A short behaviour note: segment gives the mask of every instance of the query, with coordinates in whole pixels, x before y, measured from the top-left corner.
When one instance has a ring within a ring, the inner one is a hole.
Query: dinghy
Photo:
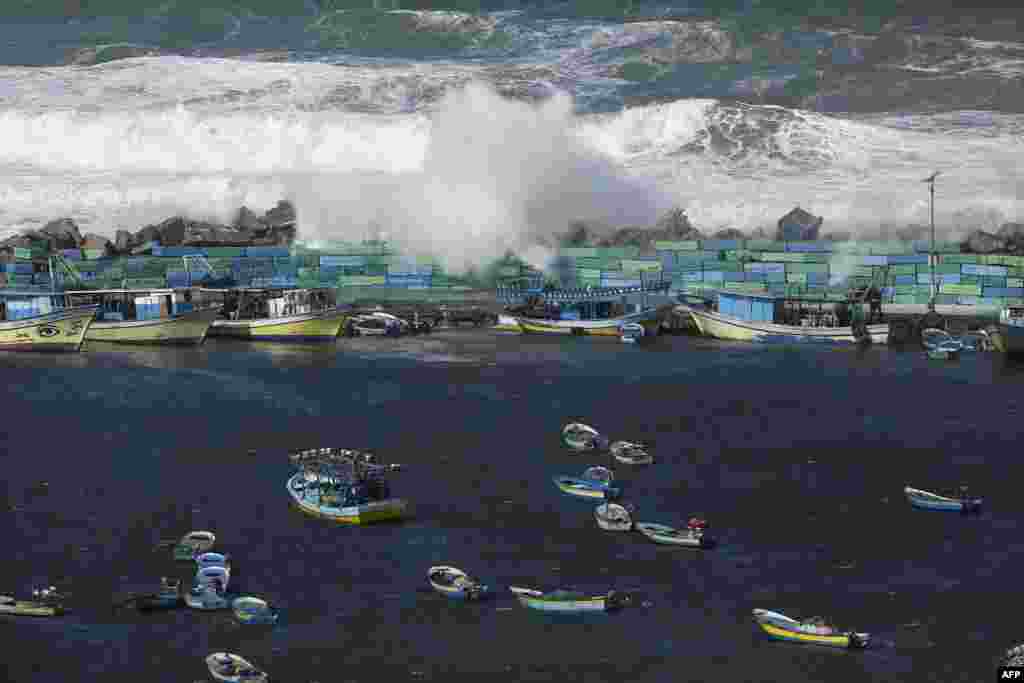
[[[664,525],[654,523],[636,522],[635,529],[656,543],[704,549],[712,547],[713,539],[706,534],[706,521],[694,518],[688,522],[687,529],[683,530],[677,529]]]
[[[236,598],[232,603],[232,609],[237,619],[241,622],[247,624],[273,624],[277,622],[278,616],[277,610],[271,607],[263,600],[255,597],[247,596]]]
[[[174,548],[174,559],[181,561],[189,561],[193,560],[195,556],[211,549],[215,543],[216,537],[212,532],[206,531],[192,531],[184,536]]]
[[[607,531],[630,531],[633,527],[633,521],[629,509],[623,505],[607,502],[595,508],[595,518],[600,528]]]
[[[580,423],[570,423],[565,426],[562,431],[562,438],[563,442],[568,448],[578,451],[584,451],[591,450],[601,446],[602,438],[600,434],[593,428],[587,425]]]
[[[632,465],[645,465],[652,464],[654,460],[652,456],[647,452],[643,445],[624,441],[618,441],[611,444],[610,449],[611,455],[619,462]]]
[[[230,571],[230,558],[223,554],[212,552],[207,552],[194,557],[199,570],[208,567],[223,567]]]
[[[201,586],[210,586],[216,589],[220,592],[226,592],[230,579],[230,570],[222,566],[207,566],[198,570],[195,576],[195,584]]]
[[[67,611],[62,604],[62,597],[52,586],[47,589],[33,591],[34,601],[20,600],[7,596],[0,596],[0,615],[46,617],[63,615]]]
[[[575,591],[571,591],[560,589],[545,593],[534,589],[511,586],[510,590],[516,595],[520,603],[526,607],[540,611],[567,614],[592,613],[613,611],[629,604],[630,600],[628,595],[610,591],[606,595],[591,596]]]
[[[947,497],[906,486],[904,490],[906,497],[913,506],[920,509],[950,511],[956,511],[965,513],[980,512],[983,502],[983,498],[968,497],[966,490],[961,490],[961,497],[957,498]]]
[[[610,499],[618,496],[620,492],[618,488],[612,486],[613,474],[608,468],[597,466],[588,468],[580,477],[575,477],[563,475],[553,478],[555,485],[564,493],[578,497],[594,499]]]
[[[209,655],[206,659],[206,663],[211,674],[216,680],[231,683],[263,683],[268,679],[266,674],[244,659],[237,655],[228,653],[219,652]]]
[[[825,620],[820,618],[798,621],[781,614],[761,609],[753,609],[753,615],[756,622],[771,638],[785,641],[854,649],[866,648],[870,641],[870,634],[851,631],[842,631],[825,623]]]
[[[935,328],[928,328],[921,332],[922,343],[926,351],[929,358],[934,359],[944,360],[956,358],[963,349],[964,345],[961,340],[956,339],[946,332]]]
[[[433,566],[428,571],[428,581],[434,590],[451,599],[478,600],[488,593],[488,587],[476,578],[471,577],[458,568],[447,566]]]
[[[138,597],[135,601],[136,608],[141,611],[150,611],[175,608],[180,606],[183,602],[180,593],[180,581],[177,579],[169,579],[164,576],[161,580],[160,590],[157,593]]]
[[[213,610],[222,610],[230,607],[230,602],[224,595],[211,586],[207,585],[196,585],[185,596],[185,602],[187,606],[193,609],[208,611]]]

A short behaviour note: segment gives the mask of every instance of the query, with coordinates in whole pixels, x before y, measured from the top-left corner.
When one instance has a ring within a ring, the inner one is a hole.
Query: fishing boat
[[[230,557],[219,553],[211,552],[207,552],[196,556],[195,560],[199,570],[208,567],[223,567],[230,570],[231,564]]]
[[[211,531],[192,531],[185,535],[174,547],[173,552],[175,560],[184,561],[193,561],[196,556],[211,549],[215,543],[216,537]]]
[[[633,527],[633,522],[630,509],[624,505],[608,502],[606,502],[595,509],[594,515],[598,525],[602,529],[608,531],[630,531]]]
[[[712,306],[680,304],[676,310],[689,314],[702,335],[730,341],[776,343],[820,343],[829,344],[888,343],[889,324],[836,326],[833,315],[824,313],[802,317],[803,304],[777,296],[719,291]],[[824,308],[824,303],[818,303],[818,307]]]
[[[408,515],[408,501],[392,496],[384,473],[398,468],[369,462],[361,452],[342,449],[315,449],[292,456],[292,461],[300,470],[288,480],[286,488],[294,504],[305,513],[340,523],[357,524],[399,520]]]
[[[510,591],[516,595],[520,603],[526,607],[540,611],[565,614],[570,613],[597,613],[614,611],[627,605],[630,601],[629,596],[615,591],[610,591],[603,595],[592,596],[580,592],[561,589],[548,592],[527,588],[510,586]]]
[[[713,547],[713,540],[706,532],[706,521],[693,518],[689,520],[686,530],[681,530],[665,525],[643,522],[638,522],[634,525],[637,531],[656,543],[703,549]]]
[[[0,290],[0,350],[23,351],[78,352],[98,310],[96,305],[65,307],[63,294],[21,292]]]
[[[180,581],[177,579],[169,579],[165,577],[160,580],[162,581],[158,593],[141,596],[135,599],[135,603],[138,610],[143,611],[151,611],[176,608],[180,606],[183,601],[180,592]]]
[[[500,289],[497,298],[507,304],[505,314],[515,319],[524,333],[615,337],[621,337],[623,325],[637,324],[645,330],[645,335],[656,335],[663,321],[671,311],[676,302],[669,295],[670,280],[661,279],[640,282],[640,286],[566,289],[543,291]]]
[[[350,320],[349,324],[354,336],[389,336],[394,337],[399,336],[408,331],[409,325],[404,321],[391,314],[380,312],[353,316]]]
[[[221,652],[210,654],[205,660],[211,675],[217,680],[229,683],[264,683],[268,680],[266,673],[262,671],[238,655]]]
[[[561,432],[562,441],[568,448],[578,451],[586,451],[601,447],[604,440],[597,430],[587,425],[573,422],[566,425]]]
[[[46,617],[63,615],[68,611],[63,605],[63,596],[52,587],[33,591],[33,600],[20,600],[7,596],[0,596],[0,615]]]
[[[252,340],[298,342],[332,342],[337,338],[350,314],[348,310],[338,308],[336,290],[327,288],[307,289],[274,289],[240,288],[227,290],[202,290],[204,295],[223,299],[220,317],[213,321],[209,332],[210,336]]]
[[[99,307],[95,319],[86,332],[85,341],[130,344],[198,345],[204,342],[211,325],[219,314],[219,306],[203,306],[192,289],[114,289],[116,290],[66,291],[68,306],[95,305]]]
[[[619,462],[632,465],[645,465],[652,464],[654,460],[652,455],[649,454],[643,445],[624,441],[618,441],[611,444],[609,449],[613,458]]]
[[[523,331],[515,317],[507,314],[499,314],[497,322],[493,327],[495,331],[520,333]]]
[[[795,620],[782,614],[762,609],[753,609],[753,617],[764,632],[774,639],[792,642],[821,645],[841,648],[860,649],[868,647],[871,634],[852,631],[843,631],[828,624],[822,618],[814,618],[802,621]]]
[[[1018,355],[1024,353],[1024,306],[1012,305],[1001,310],[997,326],[998,334],[992,335],[992,342],[994,347],[1003,353],[1010,355]]]
[[[427,577],[432,589],[451,599],[478,600],[485,596],[489,590],[480,580],[470,576],[458,568],[447,566],[435,566],[429,568]]]
[[[619,331],[620,335],[620,340],[624,343],[636,343],[643,339],[646,335],[644,327],[642,325],[635,323],[623,323],[620,327]]]
[[[184,597],[186,605],[190,608],[205,611],[221,610],[230,608],[230,601],[225,595],[209,585],[195,585]]]
[[[267,604],[264,600],[249,596],[244,596],[236,599],[232,602],[232,610],[239,621],[246,624],[259,624],[266,625],[276,623],[279,615],[277,610]]]
[[[913,507],[929,510],[952,511],[967,513],[980,512],[983,502],[982,498],[969,497],[964,489],[959,498],[948,497],[906,486],[904,490],[906,496]]]
[[[564,493],[578,497],[593,499],[609,499],[619,496],[620,490],[612,485],[614,475],[608,468],[598,466],[588,468],[581,476],[577,477],[562,475],[553,478],[555,485]]]

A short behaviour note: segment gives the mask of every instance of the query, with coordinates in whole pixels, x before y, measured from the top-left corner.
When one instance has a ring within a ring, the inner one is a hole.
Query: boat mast
[[[928,309],[931,313],[935,311],[935,299],[937,290],[935,276],[935,262],[936,258],[935,249],[935,228],[934,213],[935,179],[941,174],[938,170],[930,176],[922,181],[930,184],[930,207],[931,229],[930,263],[931,285],[931,296],[929,302]]]

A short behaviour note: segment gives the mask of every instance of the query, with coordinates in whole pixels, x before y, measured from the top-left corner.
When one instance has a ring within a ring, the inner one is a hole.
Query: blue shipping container
[[[254,247],[244,247],[244,255],[248,257],[286,257],[290,256],[290,249],[286,247],[260,246]]]
[[[709,240],[705,241],[701,241],[699,247],[704,251],[727,251],[740,249],[740,241],[736,240]]]
[[[917,284],[917,277],[914,275],[895,275],[895,285],[912,285]]]
[[[731,282],[740,282],[745,281],[745,275],[743,272],[733,271],[726,271],[723,275],[724,281]]]
[[[796,253],[824,253],[831,252],[833,248],[833,244],[829,241],[814,242],[786,242],[784,251]]]
[[[714,282],[719,282],[724,281],[724,275],[722,271],[704,271],[703,276],[703,281]]]
[[[886,257],[888,265],[902,265],[919,264],[928,265],[929,260],[927,254],[918,254],[908,255],[904,254],[902,255],[890,255]]]
[[[342,266],[351,267],[365,266],[367,263],[367,257],[362,255],[321,255],[319,261],[321,268],[328,267],[338,267]]]
[[[861,255],[860,260],[860,264],[866,266],[885,266],[888,262],[888,257],[884,255]]]
[[[961,272],[964,274],[984,276],[988,276],[1007,277],[1007,268],[1004,266],[969,264],[961,264]]]

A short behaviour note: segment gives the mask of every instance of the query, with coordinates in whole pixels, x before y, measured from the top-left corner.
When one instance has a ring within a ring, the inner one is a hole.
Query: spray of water
[[[411,254],[435,254],[454,272],[501,257],[508,248],[526,257],[533,266],[546,267],[550,254],[537,246],[552,234],[564,231],[570,220],[577,219],[651,225],[672,201],[654,182],[631,176],[618,164],[585,144],[575,132],[571,97],[561,94],[535,105],[503,98],[484,85],[473,84],[447,95],[433,118],[431,134],[420,168],[395,174],[340,173],[308,176],[289,183],[289,198],[296,203],[302,234],[315,239],[348,240],[366,238],[370,224],[377,224],[381,234]]]

